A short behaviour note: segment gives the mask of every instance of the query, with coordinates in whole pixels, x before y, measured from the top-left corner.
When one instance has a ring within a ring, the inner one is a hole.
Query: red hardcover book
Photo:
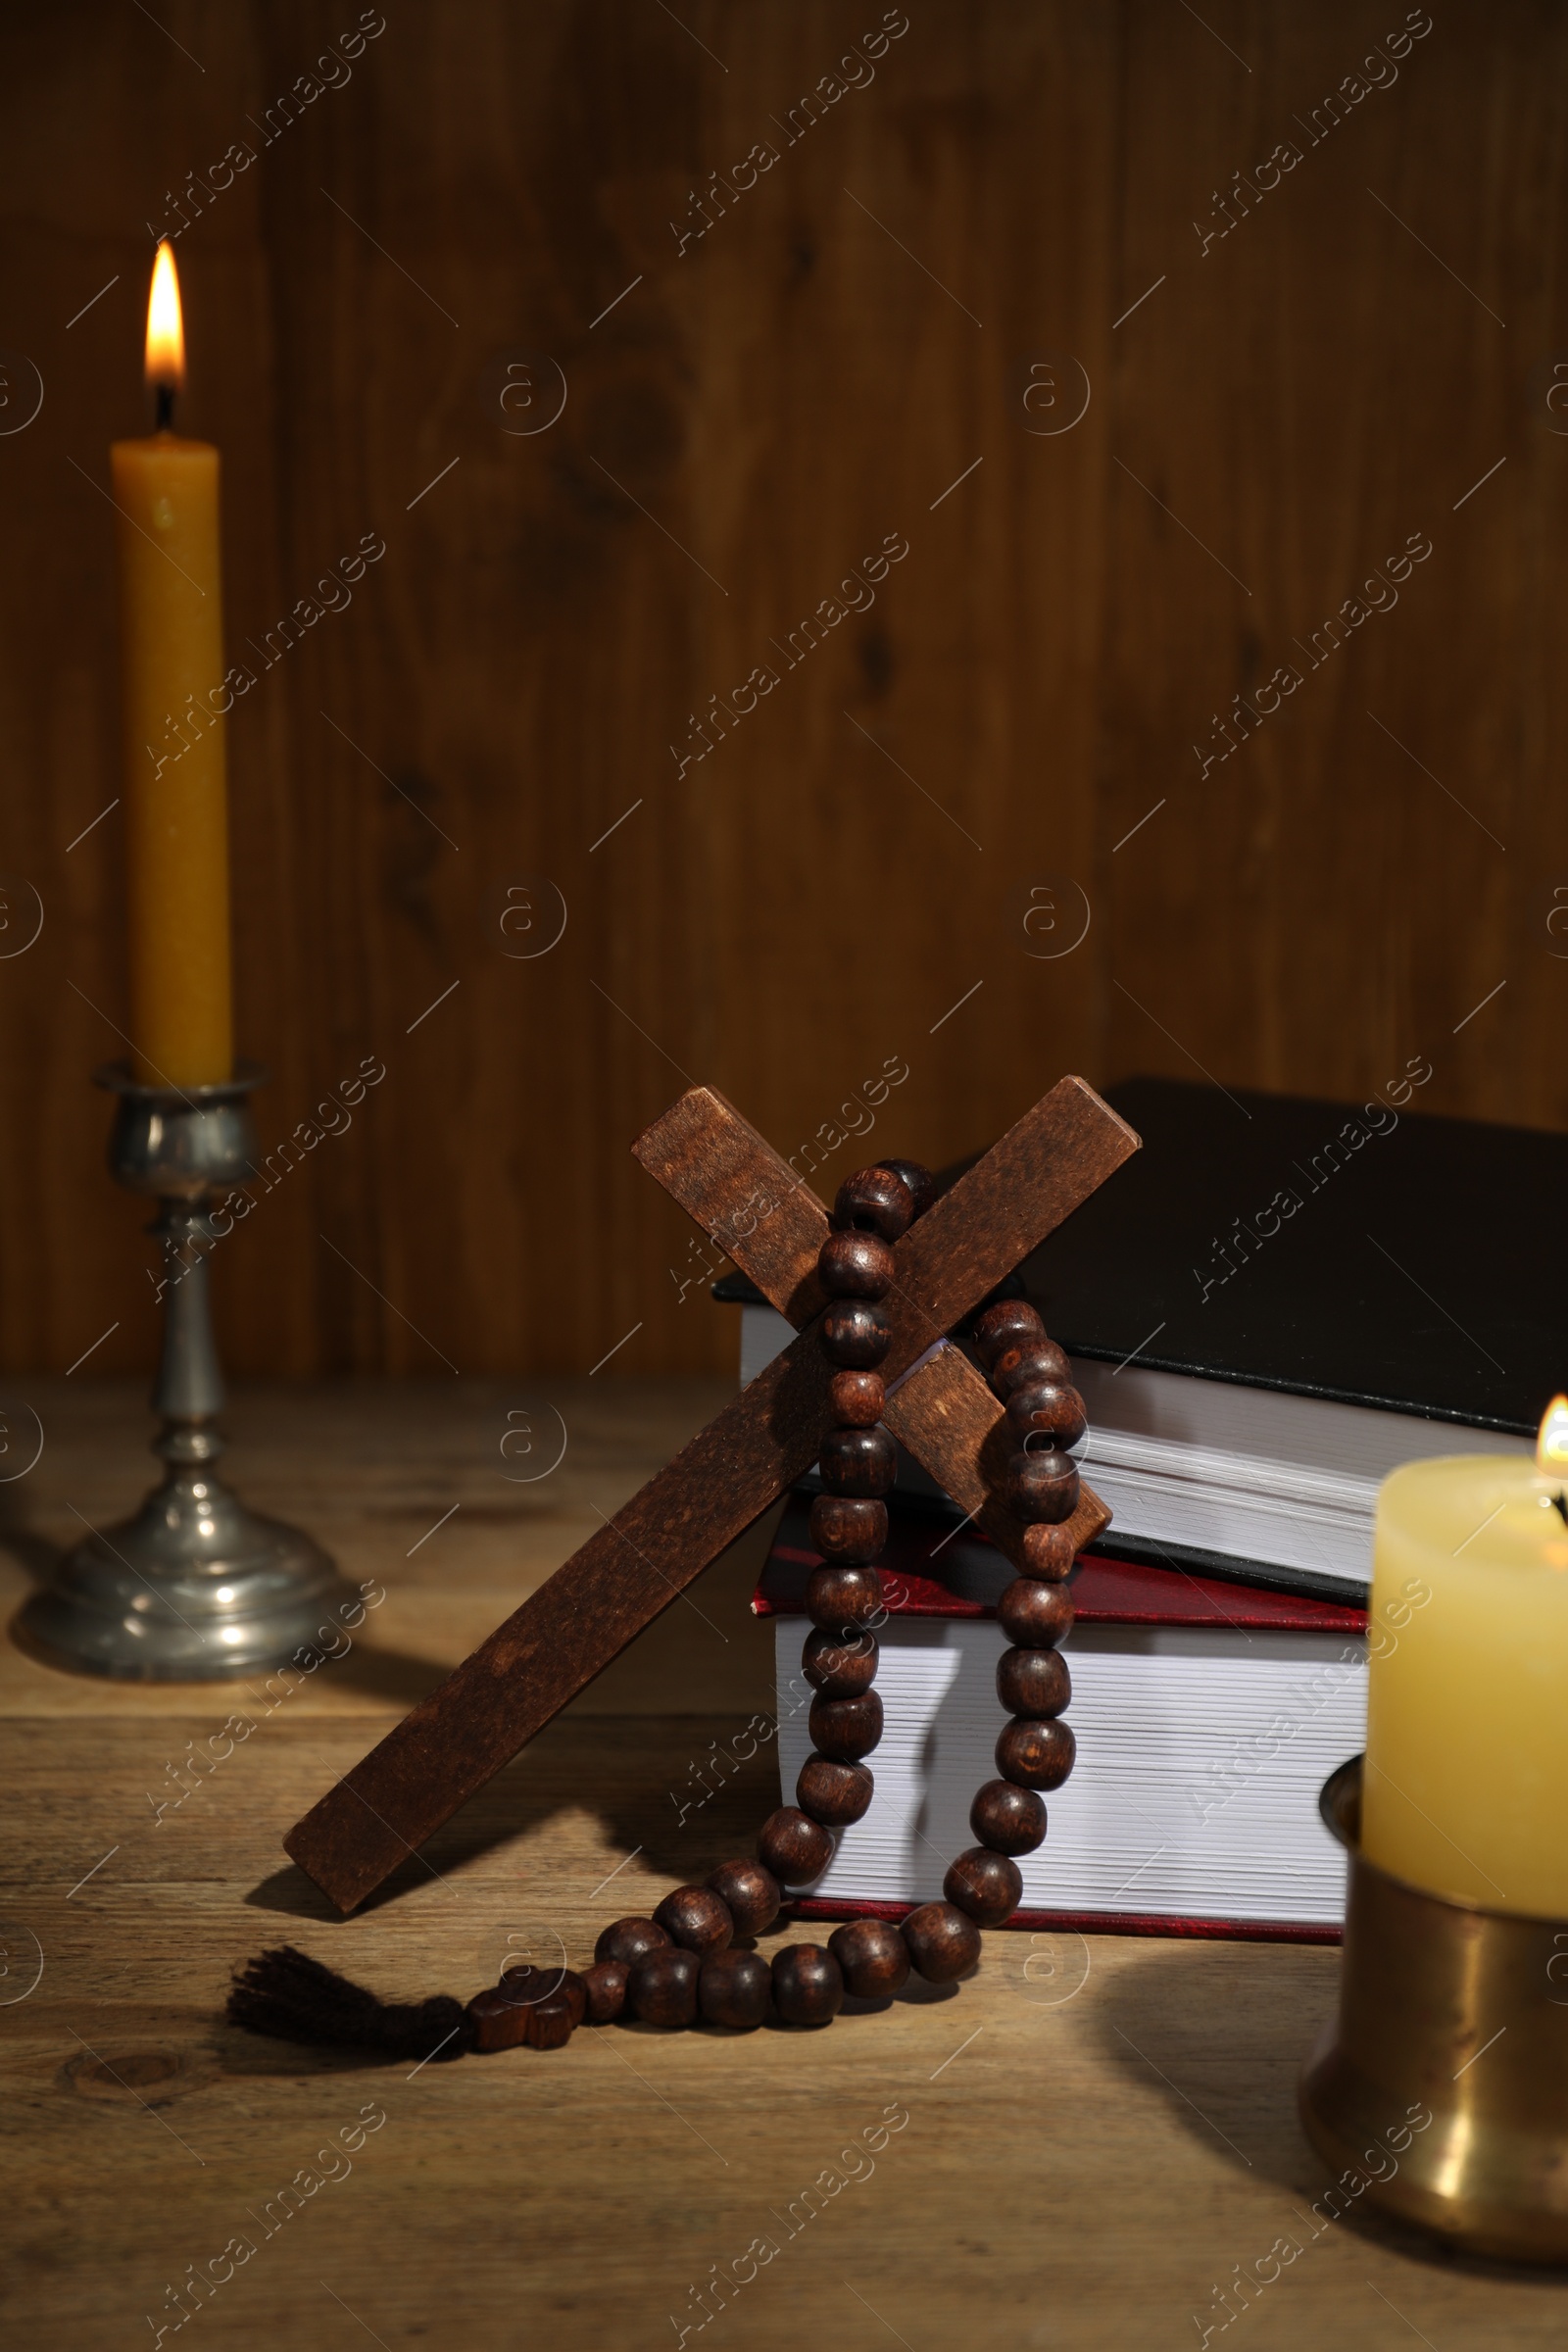
[[[1103,1555],[1081,1560],[1070,1581],[1077,1620],[1062,1648],[1072,1677],[1077,1762],[1067,1783],[1048,1799],[1049,1837],[1035,1854],[1020,1858],[1025,1892],[1014,1928],[1335,1942],[1343,1932],[1344,1858],[1316,1812],[1321,1781],[1363,1744],[1366,1613],[1348,1605]],[[832,1864],[797,1907],[804,1917],[898,1916],[938,1894],[948,1860],[974,1841],[966,1816],[975,1788],[995,1774],[994,1741],[1005,1718],[995,1690],[996,1662],[1005,1644],[995,1606],[1013,1570],[984,1538],[932,1512],[896,1506],[881,1569],[888,1616],[879,1633],[886,1732],[871,1760],[877,1794],[865,1818],[842,1834]],[[810,1747],[807,1722],[812,1693],[800,1668],[806,1580],[818,1561],[808,1536],[808,1496],[788,1502],[752,1607],[778,1620],[778,1762],[787,1798]]]

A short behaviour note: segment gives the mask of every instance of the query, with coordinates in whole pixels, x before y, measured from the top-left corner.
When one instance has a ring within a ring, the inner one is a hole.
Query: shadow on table
[[[355,1916],[381,1907],[434,1877],[462,1877],[500,1848],[524,1840],[563,1813],[580,1809],[596,1817],[613,1859],[605,1866],[610,1876],[635,1856],[636,1871],[627,1883],[626,1911],[651,1901],[643,1874],[658,1874],[661,1895],[672,1885],[702,1880],[722,1860],[753,1852],[759,1825],[780,1801],[776,1758],[771,1744],[760,1745],[742,1763],[715,1740],[710,1717],[559,1717],[383,1884]],[[304,1874],[292,1867],[273,1874],[245,1898],[254,1907],[302,1918],[335,1920],[340,1914]],[[365,1652],[365,1673],[373,1673],[387,1654]],[[416,1661],[400,1661],[415,1677],[427,1671]],[[360,1652],[334,1670],[348,1676]],[[542,1864],[541,1879],[552,1875],[553,1860]]]
[[[1297,2121],[1297,2085],[1299,2072],[1336,2005],[1341,1955],[1330,1947],[1255,1943],[1180,1943],[1152,1941],[1134,1951],[1130,1942],[1114,1968],[1101,1973],[1092,2022],[1103,2053],[1134,2092],[1156,2094],[1176,2127],[1218,2155],[1237,2174],[1269,2183],[1284,2194],[1279,2226],[1303,2247],[1337,2230],[1430,2266],[1434,2264],[1490,2278],[1546,2282],[1562,2274],[1460,2255],[1358,2199],[1332,2222],[1313,2210],[1333,2181]]]

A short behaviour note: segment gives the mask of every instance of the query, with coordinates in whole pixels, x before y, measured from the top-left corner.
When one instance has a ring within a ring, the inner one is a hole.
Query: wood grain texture
[[[24,1368],[147,1369],[155,1337],[140,1212],[101,1173],[107,1107],[86,1082],[123,1028],[120,822],[119,780],[106,444],[142,421],[138,341],[151,220],[238,137],[257,159],[179,237],[192,345],[187,423],[223,448],[229,639],[259,676],[231,722],[239,1040],[275,1073],[256,1108],[270,1154],[371,1054],[388,1069],[352,1121],[275,1180],[215,1268],[226,1361],[238,1372],[586,1370],[628,1332],[625,1366],[728,1370],[730,1329],[677,1284],[704,1256],[625,1153],[683,1074],[717,1084],[826,1193],[868,1149],[947,1161],[999,1133],[1014,1101],[1074,1066],[1101,1084],[1138,1068],[1361,1099],[1418,1055],[1435,1065],[1423,1107],[1563,1125],[1567,973],[1544,919],[1568,861],[1556,649],[1568,632],[1568,443],[1544,404],[1567,298],[1568,23],[1548,0],[1456,0],[1379,87],[1315,136],[1312,112],[1399,21],[1258,0],[1206,9],[928,0],[874,72],[801,132],[779,125],[882,12],[816,0],[779,9],[415,1],[269,144],[253,126],[356,17],[318,0],[176,0],[148,12],[87,0],[0,24],[0,229],[11,345],[42,370],[43,411],[0,445],[15,555],[0,592],[1,868],[40,891],[43,934],[0,970],[0,1361]],[[248,651],[372,527],[388,554],[270,670]],[[548,432],[509,432],[490,371],[523,349],[555,356],[570,397]],[[1434,543],[1389,606],[1312,666],[1312,635],[1412,532]],[[1093,393],[1070,431],[1035,432],[1019,370],[1043,353],[1072,354]],[[891,533],[910,550],[805,653],[790,636]],[[1205,771],[1214,724],[1289,661],[1302,685]],[[553,904],[570,909],[560,944],[528,959],[500,926],[509,886],[532,887],[537,940]],[[1289,138],[1302,159],[1225,231],[1214,199]],[[779,161],[732,202],[714,180],[765,138]],[[735,722],[716,704],[765,662],[779,683]],[[672,230],[707,187],[725,207],[682,252]]]
[[[632,1145],[633,1155],[799,1330],[819,1311],[826,1298],[816,1272],[818,1254],[830,1229],[827,1208],[772,1147],[715,1089],[690,1088]]]
[[[583,2352],[675,2341],[702,2289],[765,2230],[781,2251],[732,2295],[731,2325],[760,2352],[843,2336],[847,2278],[913,2347],[987,2337],[1012,2347],[1053,2332],[1082,2352],[1159,2352],[1224,2321],[1214,2286],[1254,2273],[1283,2232],[1303,2248],[1226,2333],[1284,2352],[1388,2352],[1414,2328],[1446,2352],[1557,2352],[1568,2294],[1560,2280],[1432,2259],[1354,2210],[1333,2225],[1312,2212],[1329,2183],[1296,2125],[1295,2076],[1334,2001],[1339,1957],[1321,1948],[988,1932],[979,1974],[949,2000],[901,1998],[811,2036],[581,2029],[566,2048],[411,2070],[252,2039],[220,2022],[233,1966],[285,1939],[395,1999],[470,1994],[546,1933],[581,1971],[602,1930],[740,1852],[777,1788],[776,1748],[764,1741],[683,1817],[668,1796],[772,1700],[770,1628],[760,1696],[737,1661],[759,1629],[726,1567],[695,1589],[727,1647],[685,1609],[688,1676],[708,1643],[727,1675],[700,1704],[664,1658],[643,1695],[679,1696],[682,1714],[585,1715],[581,1699],[435,1840],[406,1898],[344,1922],[275,1854],[278,1830],[396,1714],[411,1654],[439,1670],[496,1600],[572,1546],[590,1496],[618,1497],[711,1402],[695,1385],[606,1387],[603,1375],[574,1397],[570,1511],[530,1517],[526,1493],[484,1484],[466,1383],[346,1383],[309,1395],[237,1394],[259,1502],[310,1512],[342,1559],[389,1588],[353,1656],[318,1675],[159,1823],[145,1797],[243,1701],[238,1690],[105,1687],[57,1676],[0,1644],[0,1776],[7,1792],[7,1971],[35,1936],[46,1960],[35,1989],[0,2004],[0,2183],[8,2229],[1,2295],[8,2339],[48,2352],[121,2352],[130,2342],[218,2342],[238,2352],[336,2352],[360,2339],[514,2352],[521,2340]],[[95,1514],[141,1453],[146,1420],[127,1386],[80,1398],[76,1382],[48,1398],[53,1443],[13,1502],[38,1485],[33,1529],[66,1541],[71,1497]],[[386,2117],[303,2208],[255,2219],[368,2108]],[[177,2335],[166,2293],[214,2260],[238,2230],[261,2242]],[[407,1548],[457,1498],[451,1528],[405,1563]],[[508,1526],[476,1518],[487,1492],[513,1506]],[[932,1852],[923,1892],[936,1896],[950,1856]],[[11,1606],[28,1579],[0,1555]],[[763,1957],[802,1931],[773,1928]]]
[[[289,1833],[285,1850],[345,1912],[356,1907],[615,1657],[810,1464],[827,1424],[830,1370],[813,1331],[806,1331],[595,1536]],[[955,1279],[929,1250],[917,1254],[914,1284],[894,1287],[887,1369],[895,1378],[929,1345],[926,1314],[909,1294],[941,1298],[961,1315],[1139,1145],[1137,1137],[1088,1088],[1068,1079],[1017,1122],[990,1156],[953,1188],[960,1203],[941,1224],[961,1270]],[[681,1143],[642,1140],[662,1182],[696,1188],[709,1214],[736,1222],[734,1184],[780,1183],[760,1137],[739,1135],[733,1112],[699,1096],[675,1106]],[[793,1299],[801,1294],[798,1252],[788,1239],[821,1207],[786,1192],[785,1242],[764,1239],[758,1256]]]

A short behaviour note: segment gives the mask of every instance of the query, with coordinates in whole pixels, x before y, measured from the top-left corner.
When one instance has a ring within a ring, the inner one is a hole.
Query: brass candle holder
[[[1362,1758],[1356,1757],[1331,1776],[1319,1796],[1322,1816],[1350,1858],[1339,2012],[1303,2070],[1298,2092],[1301,2122],[1316,2151],[1339,2174],[1352,2174],[1367,2202],[1467,2253],[1534,2263],[1568,2263],[1568,1923],[1490,1910],[1411,1886],[1370,1863],[1359,1849]]]
[[[255,1173],[255,1140],[246,1098],[265,1073],[243,1063],[232,1081],[181,1090],[143,1086],[119,1064],[97,1071],[95,1080],[119,1098],[109,1150],[110,1170],[126,1190],[157,1197],[165,1260],[163,1345],[151,1404],[163,1423],[152,1448],[166,1463],[165,1476],[133,1518],[84,1541],[23,1608],[23,1635],[54,1664],[109,1678],[175,1682],[228,1679],[281,1664],[316,1641],[327,1608],[356,1597],[339,1580],[332,1560],[304,1533],[249,1511],[215,1471],[225,1445],[216,1423],[225,1400],[212,1327],[207,1259],[218,1237],[212,1214],[216,1195]]]

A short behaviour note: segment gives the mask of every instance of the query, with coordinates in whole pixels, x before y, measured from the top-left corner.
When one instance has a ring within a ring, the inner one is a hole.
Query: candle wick
[[[1554,1506],[1566,1525],[1568,1525],[1568,1495],[1560,1491],[1551,1497]]]
[[[156,385],[156,430],[165,431],[172,429],[175,395],[175,389],[172,383],[164,380]]]

